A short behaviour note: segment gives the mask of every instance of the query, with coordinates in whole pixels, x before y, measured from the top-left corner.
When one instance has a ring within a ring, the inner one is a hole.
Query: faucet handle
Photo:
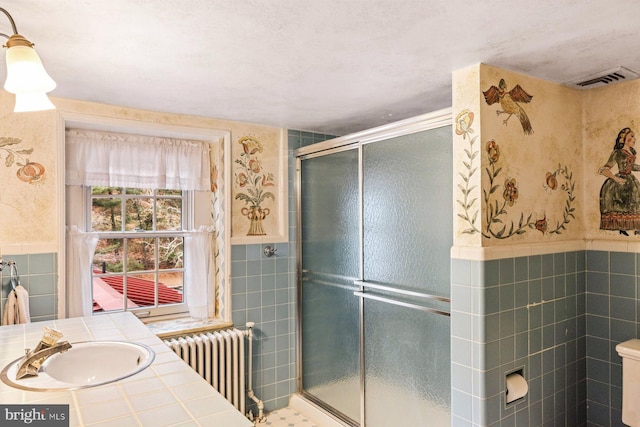
[[[40,351],[50,347],[56,344],[63,335],[61,331],[48,327],[44,327],[43,335],[39,343],[38,343],[32,353],[36,353]]]

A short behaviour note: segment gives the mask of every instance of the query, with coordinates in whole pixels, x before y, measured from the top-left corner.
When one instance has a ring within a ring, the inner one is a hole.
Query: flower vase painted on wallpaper
[[[267,188],[275,186],[275,181],[274,174],[263,169],[261,159],[261,155],[263,152],[263,147],[261,143],[257,138],[250,136],[244,136],[238,139],[238,143],[242,145],[242,150],[240,156],[234,162],[240,166],[235,174],[235,179],[236,185],[242,190],[235,195],[235,199],[244,201],[245,205],[241,210],[242,215],[246,217],[250,222],[247,236],[260,236],[268,234],[264,231],[262,222],[270,213],[270,209],[262,205],[267,198],[275,201],[275,195]]]

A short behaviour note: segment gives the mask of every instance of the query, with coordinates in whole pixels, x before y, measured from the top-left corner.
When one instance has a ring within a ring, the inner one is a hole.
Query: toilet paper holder
[[[519,402],[528,394],[528,384],[525,378],[524,372],[524,368],[520,368],[506,373],[505,378],[505,408]]]

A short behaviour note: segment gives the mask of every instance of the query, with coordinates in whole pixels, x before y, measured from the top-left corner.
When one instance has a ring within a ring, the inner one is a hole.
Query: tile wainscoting
[[[452,259],[452,407],[454,426],[536,426],[545,425],[582,426],[621,426],[621,360],[615,351],[615,344],[640,335],[640,254],[614,251],[583,250],[483,261]],[[530,392],[522,401],[506,406],[504,400],[505,374],[523,368]]]

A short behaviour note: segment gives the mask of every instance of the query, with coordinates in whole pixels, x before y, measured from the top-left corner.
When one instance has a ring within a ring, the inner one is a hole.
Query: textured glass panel
[[[398,306],[365,298],[364,316],[365,320],[365,418],[367,427],[412,426],[450,426],[450,348],[449,344],[450,324],[449,317]]]
[[[359,300],[353,294],[354,289],[353,282],[359,274],[358,154],[356,149],[309,159],[302,161],[302,259],[303,265],[302,304],[302,381],[304,390],[357,422],[360,418],[359,313]]]
[[[380,282],[392,287],[445,296],[450,296],[450,250],[453,238],[452,223],[452,162],[451,127],[444,127],[369,144],[363,146],[364,240],[364,277],[366,281]],[[366,298],[364,302],[365,405],[366,427],[427,425],[448,426],[450,422],[450,317]],[[449,310],[447,303],[366,289],[366,294],[381,297],[396,302]]]
[[[359,420],[360,414],[359,319],[359,300],[353,294],[353,286],[338,287],[320,283],[309,279],[304,281],[302,289],[304,310],[302,319],[303,331],[302,346],[303,386],[304,390],[354,420]]]
[[[302,164],[302,244],[304,268],[311,271],[354,277],[359,277],[359,243],[358,180],[358,153],[356,149],[304,160]]]
[[[364,214],[365,280],[389,283],[407,289],[413,289],[445,296],[450,296],[450,249],[453,243],[452,192],[452,161],[451,126],[435,129],[368,144],[363,147]]]

